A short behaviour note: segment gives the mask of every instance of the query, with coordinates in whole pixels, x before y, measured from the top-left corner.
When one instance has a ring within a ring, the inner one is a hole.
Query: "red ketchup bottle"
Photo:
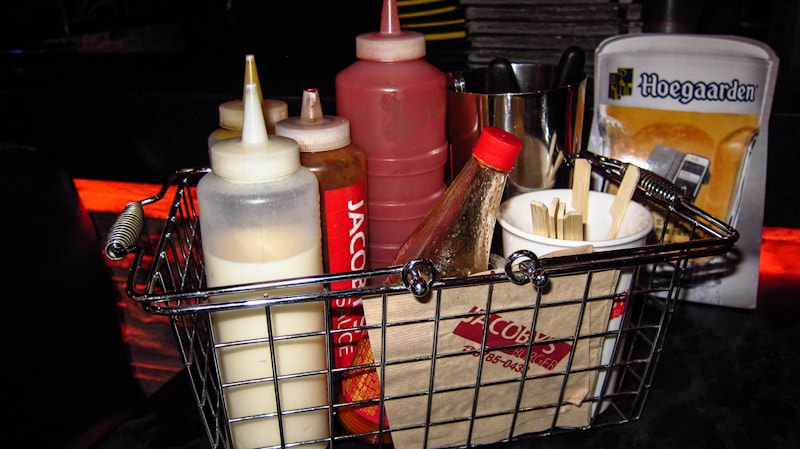
[[[426,53],[424,34],[400,30],[396,0],[384,0],[380,31],[362,34],[356,37],[356,61],[338,74],[335,81],[337,115],[349,119],[353,143],[365,152],[367,160],[367,183],[370,268],[387,267],[393,262],[399,248],[445,191],[445,166],[448,154],[446,135],[446,79],[444,73],[423,59]]]

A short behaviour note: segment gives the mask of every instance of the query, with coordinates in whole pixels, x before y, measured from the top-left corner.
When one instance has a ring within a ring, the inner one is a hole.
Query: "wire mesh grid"
[[[731,249],[738,236],[734,229],[690,205],[667,184],[643,176],[636,198],[660,218],[645,247],[545,258],[519,251],[496,270],[467,278],[440,279],[425,275],[424,301],[409,292],[408,284],[383,284],[388,275],[414,276],[435,271],[422,260],[403,266],[207,289],[195,195],[196,183],[208,170],[181,170],[153,197],[129,205],[118,221],[120,230],[110,232],[107,254],[135,253],[128,282],[128,294],[150,313],[168,315],[211,443],[214,448],[248,447],[233,435],[238,427],[267,422],[278,441],[258,444],[265,447],[357,447],[382,446],[411,439],[421,447],[469,447],[486,443],[515,441],[637,420],[643,411],[684,273],[693,260],[723,255]],[[373,309],[373,319],[356,328],[371,338],[374,359],[362,365],[337,366],[331,353],[332,342],[342,329],[333,328],[331,302],[343,298],[360,298]],[[267,376],[241,382],[224,382],[217,361],[221,351],[250,346],[265,352],[273,369]],[[324,370],[282,374],[276,354],[284,343],[307,338],[322,338],[327,348]],[[256,310],[264,320],[265,338],[221,344],[214,340],[214,315]],[[173,201],[155,254],[143,254],[135,245],[136,227],[126,215],[139,216],[144,205],[165,199]],[[273,335],[273,317],[288,305],[320,303],[327,324],[316,333]],[[270,411],[232,416],[228,402],[234,391],[262,384],[274,392],[275,407]],[[322,376],[326,381],[327,399],[308,406],[280,407],[289,400],[278,384]],[[344,378],[371,370],[380,378],[379,394],[366,398],[343,398]],[[291,435],[292,420],[305,414],[321,415],[328,429],[323,436],[299,437]],[[354,409],[378,411],[375,428],[345,431],[340,422],[341,415]],[[596,157],[591,162],[605,184],[619,183],[626,165]],[[608,273],[629,275],[624,288],[601,290],[595,288]],[[365,287],[330,291],[331,282],[374,280]],[[557,286],[571,285],[575,293],[548,299]],[[397,341],[417,347],[413,353],[396,352]],[[671,231],[678,226],[689,238],[672,242]],[[442,404],[463,402],[464,408],[448,414]],[[604,314],[603,325],[588,325],[598,313]],[[455,381],[462,370],[471,381]],[[619,326],[608,325],[616,310]],[[557,330],[547,324],[554,319],[561,324]],[[419,381],[394,381],[406,375]],[[451,335],[463,337],[453,347]],[[511,296],[523,298],[522,302],[507,301]],[[422,315],[407,311],[426,308]],[[411,270],[416,262],[423,270]],[[120,233],[128,238],[120,244]]]

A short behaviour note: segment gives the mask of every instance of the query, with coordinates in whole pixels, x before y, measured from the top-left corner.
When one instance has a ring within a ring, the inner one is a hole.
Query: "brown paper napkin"
[[[423,304],[410,294],[390,296],[387,301],[386,358],[384,385],[386,397],[385,407],[395,447],[400,449],[421,447],[426,439],[428,447],[465,445],[471,433],[471,444],[487,444],[526,433],[547,429],[554,424],[558,427],[578,427],[589,425],[591,405],[581,403],[595,388],[598,372],[594,370],[580,372],[580,368],[595,367],[600,364],[603,337],[581,337],[606,331],[618,274],[616,269],[593,274],[589,291],[585,291],[587,274],[553,277],[543,291],[537,315],[528,371],[523,383],[523,364],[533,324],[537,291],[529,284],[520,287],[510,282],[446,289]],[[364,298],[365,315],[368,325],[380,324],[383,313],[381,297]],[[375,361],[381,361],[382,332],[378,329],[369,332]],[[489,310],[486,347],[500,349],[485,351],[481,367],[479,354],[470,352],[482,347],[487,306]],[[557,252],[550,256],[591,252],[591,245]],[[610,296],[607,300],[581,302],[584,297]],[[564,385],[561,410],[555,410]],[[412,427],[431,422],[429,429]],[[580,329],[578,339],[572,340],[576,329]],[[470,421],[474,409],[476,418]]]

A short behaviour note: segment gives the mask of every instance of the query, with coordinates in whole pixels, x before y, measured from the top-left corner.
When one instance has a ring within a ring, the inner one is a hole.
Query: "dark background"
[[[207,137],[217,126],[217,105],[241,96],[245,54],[255,54],[264,97],[285,99],[290,105],[290,116],[299,113],[299,98],[304,88],[319,88],[326,114],[335,114],[334,81],[336,74],[355,60],[355,36],[379,29],[381,0],[308,0],[288,2],[220,0],[15,0],[2,2],[0,15],[0,140],[35,146],[55,158],[73,177],[161,183],[177,168],[207,165]],[[649,0],[642,3],[643,30],[711,34],[731,34],[753,38],[769,44],[782,59],[771,118],[765,225],[800,227],[800,213],[795,205],[798,190],[794,182],[800,149],[800,30],[797,0],[731,0],[679,1]],[[428,61],[445,71],[465,68],[469,39],[428,43]]]

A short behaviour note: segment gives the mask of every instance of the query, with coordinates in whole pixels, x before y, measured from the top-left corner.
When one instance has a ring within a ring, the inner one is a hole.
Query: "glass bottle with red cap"
[[[430,260],[434,265],[440,277],[463,277],[488,269],[490,251],[497,213],[502,199],[508,174],[513,167],[523,143],[516,136],[496,127],[484,127],[474,147],[471,157],[448,188],[440,200],[412,233],[399,250],[394,265],[405,264],[413,259],[422,258]]]
[[[393,265],[404,264],[414,259],[424,258],[432,262],[439,278],[448,277],[461,277],[487,270],[497,213],[502,199],[508,174],[512,168],[523,144],[517,137],[499,128],[487,126],[482,129],[470,158],[439,200],[399,249]],[[347,402],[354,402],[379,399],[380,383],[376,369],[361,366],[374,364],[374,359],[368,337],[366,333],[359,342],[351,366],[358,367],[344,373],[342,397]],[[356,406],[340,408],[339,417],[345,428],[354,433],[366,433],[390,428],[391,416],[381,413],[377,405]],[[373,444],[378,444],[378,435],[372,432],[364,440]],[[388,430],[382,434],[381,440],[385,445],[391,441]],[[399,282],[398,276],[389,277],[388,282]],[[383,426],[379,420],[379,416],[384,416]]]

